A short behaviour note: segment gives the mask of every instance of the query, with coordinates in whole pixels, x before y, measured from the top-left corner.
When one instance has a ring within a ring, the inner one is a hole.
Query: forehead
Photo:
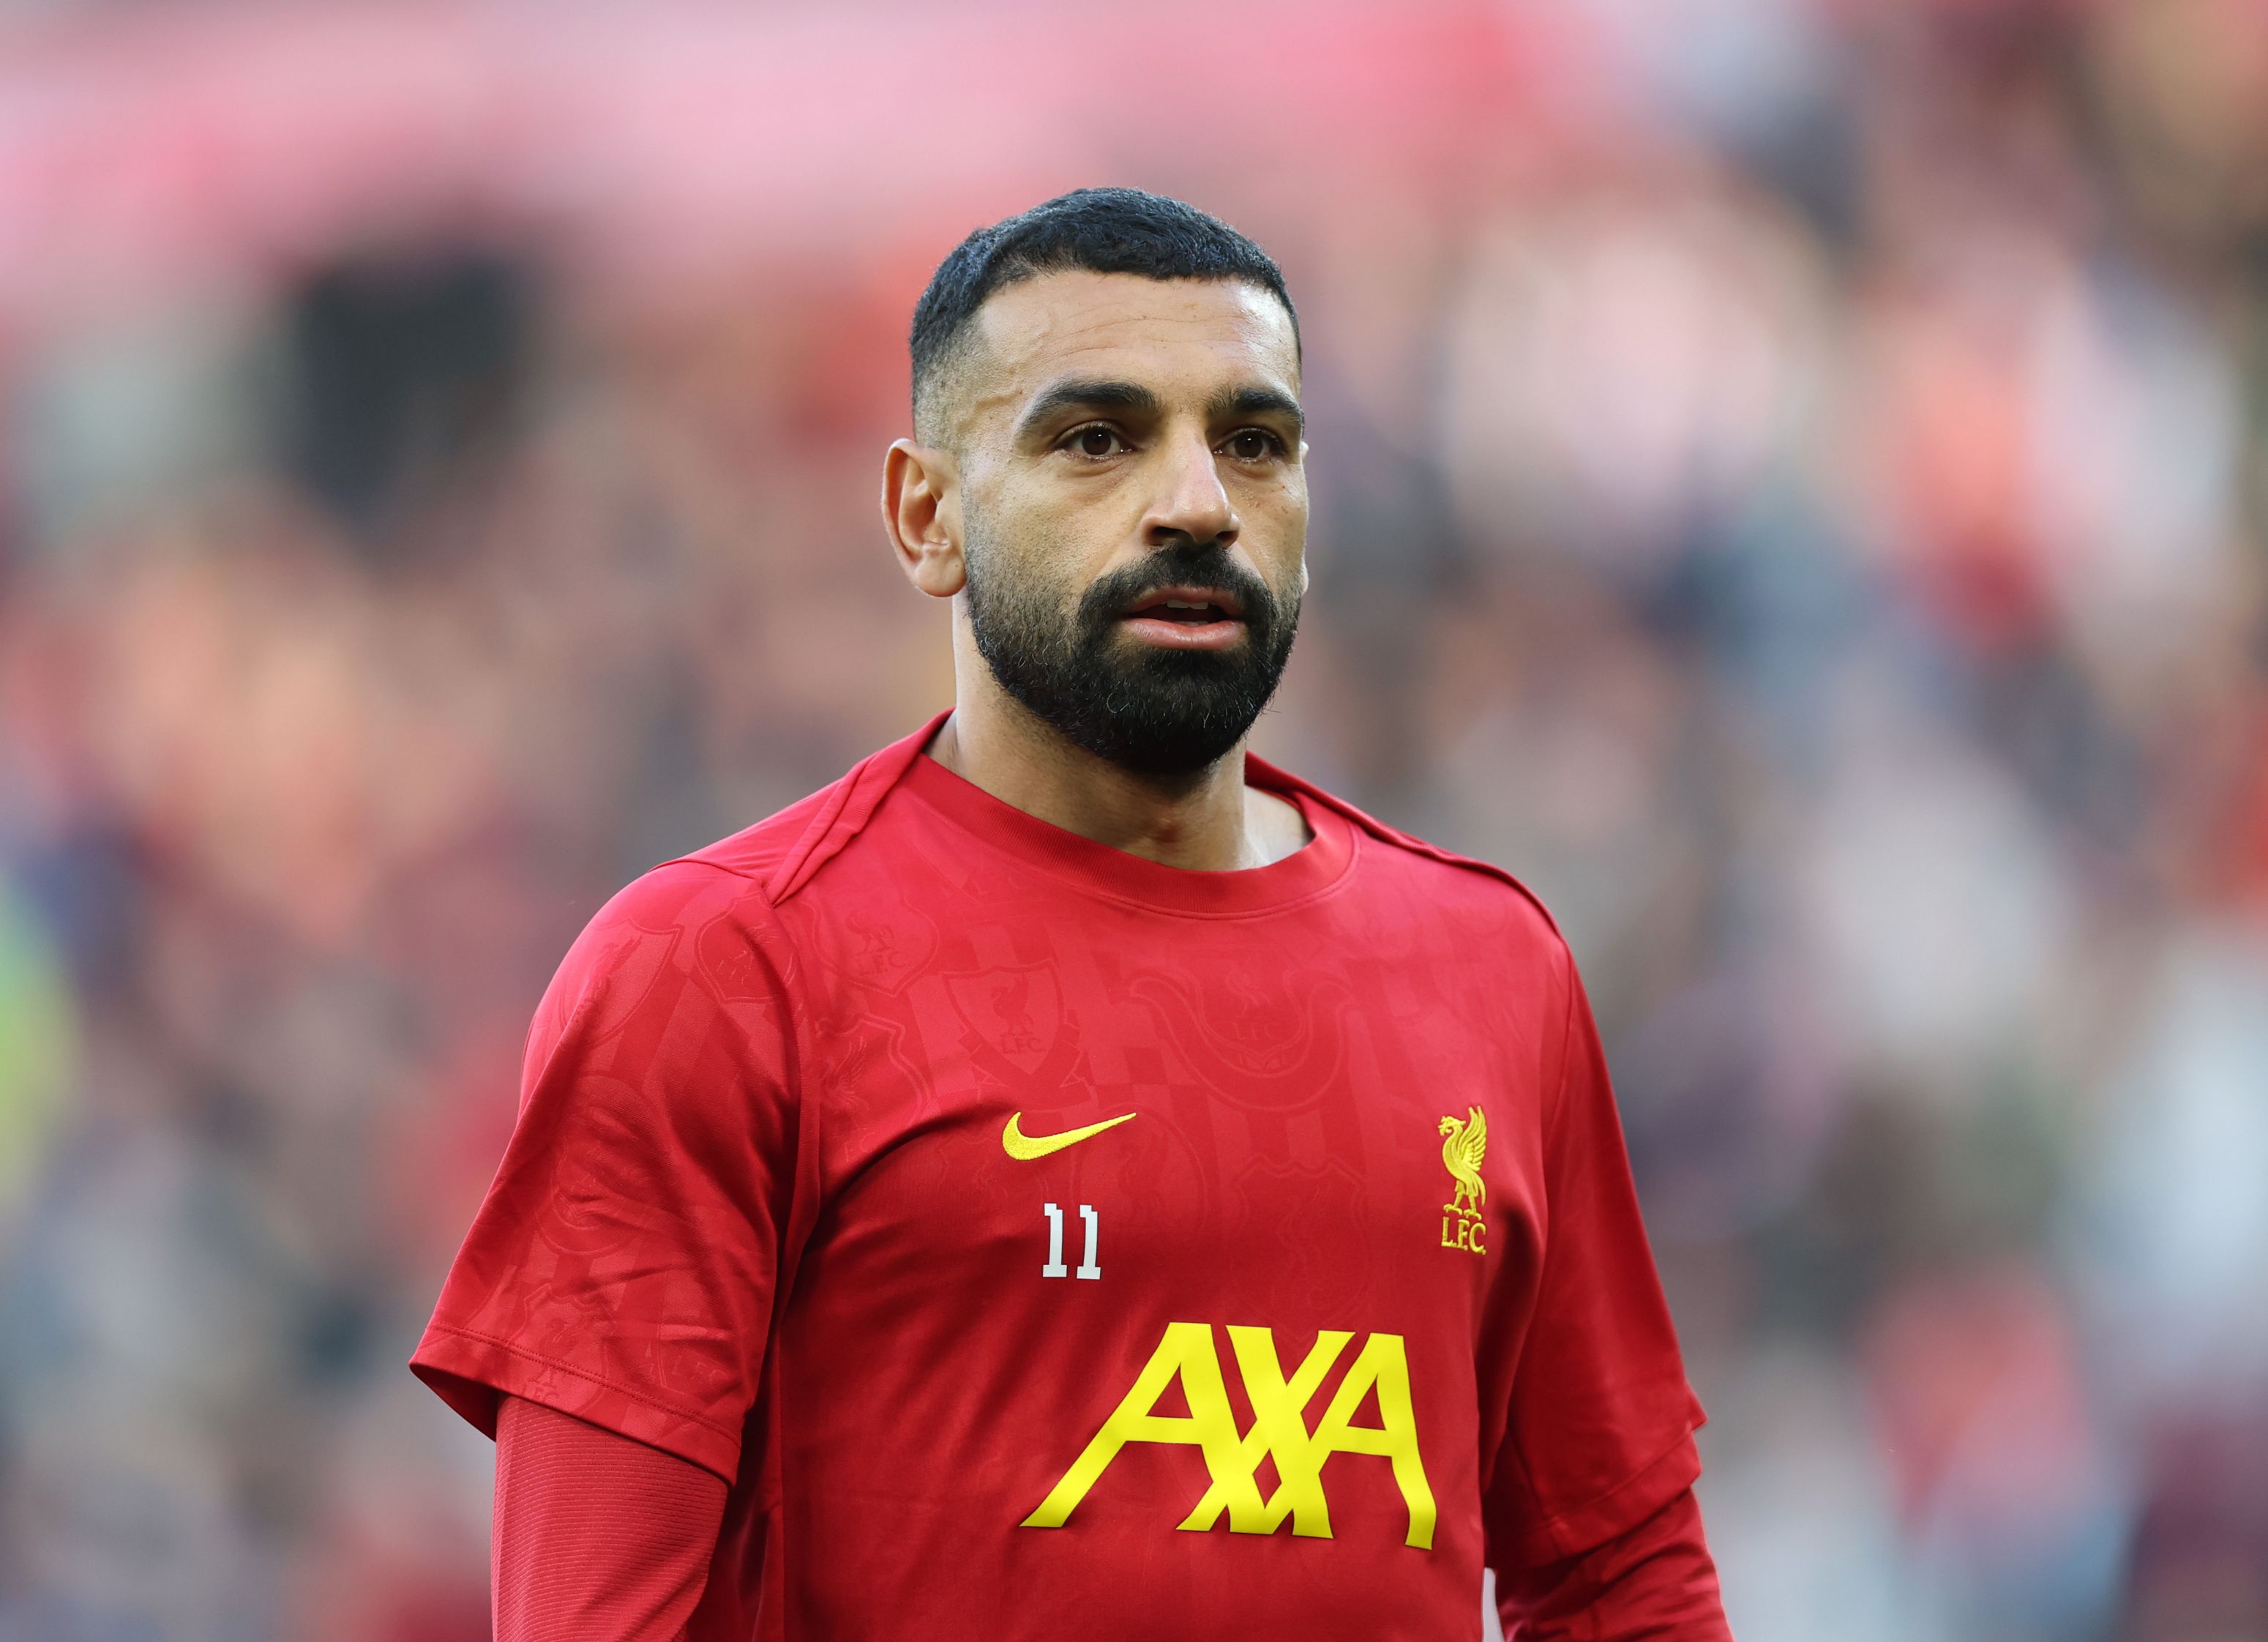
[[[1066,376],[1135,381],[1168,396],[1178,388],[1205,396],[1230,380],[1295,389],[1299,381],[1298,349],[1290,317],[1272,293],[1238,279],[1152,279],[1139,276],[1066,270],[1024,280],[995,292],[976,316],[986,363],[975,408],[1011,407]]]

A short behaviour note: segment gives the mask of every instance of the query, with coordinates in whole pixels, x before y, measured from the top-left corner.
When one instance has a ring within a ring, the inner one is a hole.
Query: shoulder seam
[[[698,867],[743,878],[762,889],[766,888],[763,879],[745,869],[707,858],[696,853],[669,858],[656,863],[647,870],[649,874],[661,871],[665,869],[678,866]],[[768,892],[765,897],[767,903],[771,901]]]
[[[807,884],[823,867],[859,835],[883,800],[920,756],[946,715],[940,714],[920,730],[862,759],[835,783],[835,790],[764,884],[773,906],[782,905]]]
[[[658,864],[657,869],[682,862],[710,867],[757,884],[768,906],[777,911],[810,882],[821,869],[858,837],[886,796],[910,766],[947,715],[940,713],[917,732],[861,759],[836,780],[809,796],[820,800],[801,832],[782,854],[768,865],[742,866],[718,859],[710,852],[725,848],[747,834],[740,834]]]
[[[1568,1104],[1569,1068],[1572,1054],[1575,1002],[1581,987],[1572,953],[1563,936],[1558,943],[1565,976],[1565,994],[1559,1037],[1559,1067],[1554,1084],[1552,1102],[1543,1122],[1547,1134],[1558,1127]]]
[[[1267,773],[1330,809],[1381,841],[1438,862],[1497,879],[1516,891],[1531,906],[1564,946],[1566,939],[1551,913],[1536,893],[1509,870],[1485,861],[1456,854],[1383,823],[1351,803],[1302,779],[1272,766],[1263,766]]]
[[[802,886],[837,850],[828,850],[814,862],[838,818],[848,807],[852,795],[872,760],[872,757],[860,761],[836,782],[825,803],[821,804],[802,833],[762,883],[769,899],[777,906]]]

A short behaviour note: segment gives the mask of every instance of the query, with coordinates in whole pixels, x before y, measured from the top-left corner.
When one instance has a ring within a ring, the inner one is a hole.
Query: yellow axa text
[[[1231,1533],[1271,1535],[1289,1518],[1295,1536],[1331,1538],[1329,1503],[1322,1484],[1323,1465],[1336,1453],[1388,1459],[1408,1511],[1407,1546],[1431,1550],[1437,1513],[1418,1446],[1403,1336],[1377,1332],[1367,1336],[1311,1431],[1305,1411],[1355,1335],[1349,1332],[1323,1330],[1296,1369],[1285,1377],[1269,1328],[1228,1325],[1227,1335],[1255,1418],[1249,1431],[1238,1432],[1211,1325],[1173,1321],[1128,1393],[1022,1527],[1061,1527],[1129,1442],[1189,1445],[1200,1449],[1211,1484],[1179,1529],[1209,1531],[1226,1515]],[[1156,1414],[1154,1409],[1177,1379],[1190,1412],[1186,1416]],[[1263,1462],[1273,1459],[1278,1485],[1263,1499],[1256,1476]],[[1380,1420],[1376,1426],[1354,1424],[1354,1416],[1374,1390]]]

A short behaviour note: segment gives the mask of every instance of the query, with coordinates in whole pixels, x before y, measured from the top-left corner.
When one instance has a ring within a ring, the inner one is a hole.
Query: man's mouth
[[[1124,612],[1128,618],[1140,617],[1192,625],[1226,620],[1241,622],[1243,613],[1242,602],[1233,593],[1219,588],[1178,586],[1154,590],[1138,600]]]
[[[1178,584],[1152,590],[1131,603],[1119,624],[1143,641],[1165,648],[1211,650],[1226,648],[1242,640],[1245,631],[1242,601],[1233,593],[1223,588]]]

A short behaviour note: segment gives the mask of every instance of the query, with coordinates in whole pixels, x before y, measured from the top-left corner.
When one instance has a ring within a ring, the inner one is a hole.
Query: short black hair
[[[1267,292],[1283,305],[1299,341],[1298,316],[1278,263],[1248,238],[1212,216],[1175,199],[1128,187],[1078,189],[971,233],[941,262],[916,306],[909,338],[913,409],[917,430],[923,429],[933,387],[986,300],[1005,286],[1046,273],[1070,270],[1133,274],[1154,279],[1238,279]]]

